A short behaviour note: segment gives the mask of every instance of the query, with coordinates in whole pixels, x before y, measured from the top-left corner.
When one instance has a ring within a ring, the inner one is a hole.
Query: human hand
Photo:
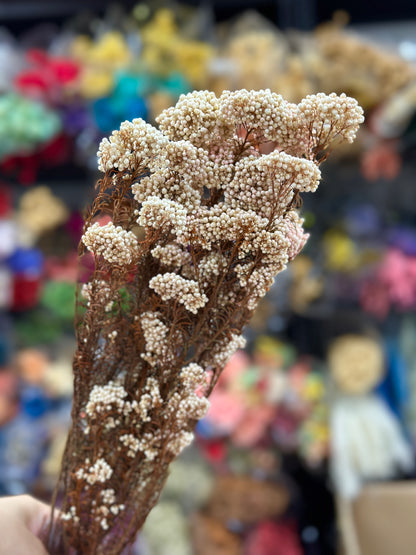
[[[0,555],[47,555],[47,551],[39,538],[42,528],[44,524],[50,516],[50,508],[45,504],[35,499],[28,495],[15,496],[0,498]]]

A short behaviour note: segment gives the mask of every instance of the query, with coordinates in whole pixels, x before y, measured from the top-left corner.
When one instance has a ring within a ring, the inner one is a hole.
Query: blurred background
[[[416,3],[409,0],[372,4],[355,0],[238,0],[172,2],[15,0],[0,3],[0,495],[30,493],[49,501],[56,482],[71,409],[74,297],[82,219],[97,180],[96,155],[99,142],[124,120],[141,117],[152,123],[159,112],[193,89],[271,89],[294,103],[315,92],[344,92],[358,99],[367,116],[356,143],[337,151],[323,167],[323,181],[317,194],[304,197],[303,214],[310,239],[300,256],[278,278],[245,333],[248,349],[233,356],[213,396],[209,414],[198,424],[196,441],[174,464],[160,504],[154,509],[137,543],[140,555],[320,555],[345,553],[349,555],[413,554],[416,536],[409,508],[415,505],[416,381]]]

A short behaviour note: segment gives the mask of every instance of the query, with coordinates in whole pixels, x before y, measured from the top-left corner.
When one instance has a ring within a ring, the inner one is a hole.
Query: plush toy
[[[365,480],[374,479],[385,479],[393,477],[398,470],[410,471],[414,464],[412,450],[404,438],[398,421],[381,399],[371,391],[375,385],[379,383],[383,375],[384,358],[382,348],[376,340],[370,337],[355,335],[345,335],[333,341],[328,354],[329,367],[334,386],[334,392],[331,402],[330,410],[331,456],[330,460],[332,476],[337,494],[342,498],[351,499],[357,496]]]
[[[352,502],[358,495],[366,480],[380,480],[392,478],[399,469],[406,472],[412,470],[414,463],[412,449],[403,436],[398,420],[381,399],[370,390],[382,379],[384,362],[383,351],[378,342],[371,337],[356,335],[344,335],[334,341],[329,349],[328,360],[334,391],[330,406],[330,437],[331,447],[330,468],[336,493],[338,520],[345,551],[349,555],[365,555],[361,550],[355,527]]]

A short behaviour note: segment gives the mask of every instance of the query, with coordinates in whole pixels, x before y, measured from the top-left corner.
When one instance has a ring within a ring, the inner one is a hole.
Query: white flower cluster
[[[228,183],[232,180],[235,170],[234,163],[233,165],[234,156],[229,149],[223,152],[217,149],[217,152],[211,151],[210,157],[213,161],[213,180],[211,184],[211,189],[225,189],[228,185]]]
[[[121,421],[121,418],[115,418],[111,416],[110,417],[106,417],[104,427],[106,431],[112,430],[113,429],[120,425]],[[89,429],[87,427],[86,432],[87,433],[89,433]]]
[[[274,151],[271,153],[257,158],[253,157],[244,158],[236,164],[236,169],[233,180],[225,188],[225,201],[231,206],[253,211],[267,218],[282,214],[293,198],[294,189],[303,192],[316,190],[322,174],[316,164],[311,161],[292,156],[283,152]]]
[[[100,525],[103,530],[107,530],[111,527],[107,519],[119,514],[122,510],[126,509],[124,504],[114,504],[108,507],[106,503],[103,505],[94,507],[93,512],[95,515],[95,520],[99,521]]]
[[[199,365],[195,363],[191,363],[186,366],[182,368],[180,373],[179,378],[185,387],[190,390],[193,391],[204,383],[205,372],[203,368]]]
[[[340,95],[319,93],[314,95],[309,95],[299,103],[298,109],[308,129],[312,134],[313,141],[317,144],[325,146],[329,145],[334,139],[338,137],[342,138],[350,143],[354,141],[359,126],[364,120],[363,111],[355,99],[347,96],[343,93]]]
[[[159,259],[162,264],[176,268],[181,268],[184,264],[188,264],[191,260],[191,257],[189,252],[185,250],[179,245],[175,243],[169,243],[163,246],[158,245],[153,249],[151,251],[152,256],[157,259]]]
[[[199,420],[205,415],[208,410],[210,403],[206,397],[198,397],[197,395],[191,394],[186,398],[182,399],[178,407],[178,411],[176,415],[178,420],[182,418],[187,419]]]
[[[99,495],[103,504],[98,504],[101,502],[96,499],[92,500],[91,507],[91,515],[100,525],[103,530],[107,530],[110,528],[112,519],[125,509],[125,504],[116,504],[116,499],[115,490],[110,488],[99,490]],[[78,477],[87,481],[91,485],[104,482],[112,476],[105,464],[102,463],[103,459],[98,459],[95,467],[99,466],[97,470],[103,474],[102,479],[95,480],[91,478],[91,467],[87,473],[82,469],[77,472]],[[71,507],[67,515],[61,516],[64,520],[70,520],[72,517],[75,521],[79,521],[79,519],[75,514],[76,507]],[[97,469],[97,468],[94,469],[94,473]]]
[[[126,414],[132,411],[131,403],[124,401],[128,394],[127,393],[123,386],[112,381],[109,381],[105,386],[94,385],[90,393],[88,402],[85,410],[88,416],[95,417],[100,413],[108,412],[115,410],[121,414]]]
[[[224,91],[219,99],[209,91],[198,91],[181,96],[176,106],[166,110],[157,118],[161,131],[172,140],[187,140],[196,146],[205,148],[210,154],[210,158],[224,168],[233,162],[242,142],[246,139],[245,135],[250,131],[250,137],[260,142],[267,141],[275,142],[280,150],[299,146],[302,140],[300,130],[303,124],[297,105],[288,103],[280,96],[267,89],[258,91]],[[239,142],[234,141],[236,129],[241,129],[242,135]]]
[[[288,103],[279,95],[268,90],[249,91],[243,89],[236,91],[224,91],[219,100],[219,118],[228,125],[237,126],[243,124],[247,130],[253,133],[259,138],[272,141],[276,139],[276,131],[282,128],[281,133],[287,135],[287,123],[291,121],[291,112],[287,110]]]
[[[234,137],[234,141],[230,139],[222,143],[213,145],[209,150],[210,156],[210,160],[214,163],[213,170],[217,183],[213,183],[211,187],[218,188],[222,188],[232,177],[234,170],[234,165],[238,151],[241,150],[241,145]],[[251,148],[250,154],[254,154]]]
[[[204,288],[208,287],[209,283],[211,283],[227,268],[228,262],[227,258],[220,253],[214,251],[210,251],[207,255],[203,256],[198,265],[198,270],[199,274],[200,282]]]
[[[89,485],[93,485],[97,483],[103,483],[109,480],[113,474],[113,470],[107,462],[102,458],[98,458],[94,464],[95,465],[90,466],[85,469],[81,467],[76,473],[76,477],[81,480],[85,480]]]
[[[295,210],[291,210],[286,216],[284,220],[284,224],[286,227],[286,236],[288,240],[289,245],[288,254],[288,261],[293,260],[302,249],[305,245],[309,235],[304,233],[303,224],[303,220]]]
[[[150,410],[154,408],[162,405],[163,400],[160,394],[159,385],[158,381],[155,378],[149,377],[146,381],[144,388],[137,406],[136,411],[140,417],[141,422],[149,422],[151,419],[149,413]]]
[[[177,236],[178,242],[187,244],[187,237],[182,235],[186,234],[187,213],[184,207],[180,204],[174,201],[163,199],[156,197],[151,197],[143,202],[138,220],[139,225],[152,228],[159,229],[164,226],[171,227]]]
[[[125,434],[119,437],[119,439],[122,444],[128,448],[127,455],[128,456],[134,458],[139,450],[140,446],[140,442],[139,439],[132,434]]]
[[[141,354],[141,357],[148,362],[151,366],[155,366],[158,362],[162,362],[169,354],[169,346],[166,339],[170,329],[160,320],[160,314],[149,311],[142,314],[140,321],[145,342],[145,352]]]
[[[237,349],[241,349],[245,347],[246,341],[242,335],[231,334],[230,338],[225,338],[216,343],[213,347],[210,352],[209,359],[209,365],[215,368],[221,368],[225,366],[225,365]]]
[[[96,520],[99,520],[102,528],[106,530],[109,528],[107,517],[112,517],[112,515],[116,516],[121,511],[125,509],[125,504],[113,504],[109,506],[104,502],[105,504],[97,506],[92,510],[96,515]],[[110,490],[103,490],[106,491],[112,491]]]
[[[184,426],[186,427],[190,419],[198,420],[205,415],[209,407],[209,401],[204,397],[198,397],[192,392],[188,392],[188,396],[183,393],[179,394],[177,393],[169,399],[169,406],[167,410],[170,410],[172,415],[171,418],[175,419],[176,426],[180,427]]]
[[[195,91],[186,95],[181,95],[175,106],[169,108],[160,114],[156,120],[159,125],[160,130],[168,137],[173,140],[187,140],[196,146],[203,146],[209,143],[215,128],[217,121],[219,105],[219,101],[214,92],[204,91]]]
[[[97,256],[102,256],[108,263],[120,266],[130,265],[136,260],[138,253],[138,241],[133,232],[125,230],[120,226],[116,226],[111,222],[102,226],[97,222],[88,228],[82,237],[82,241],[87,248]]]
[[[230,307],[231,305],[235,304],[237,298],[237,294],[235,289],[233,287],[232,289],[224,290],[220,290],[220,291],[217,298],[218,298],[218,306],[222,308],[226,307]]]
[[[247,302],[247,308],[251,310],[255,309],[259,300],[268,292],[274,281],[275,277],[284,267],[282,261],[273,257],[269,263],[264,262],[262,266],[252,271],[246,282],[246,286],[252,292]]]
[[[159,131],[151,125],[140,119],[134,119],[132,122],[126,121],[121,124],[120,129],[113,132],[110,139],[104,138],[101,142],[97,155],[99,160],[98,169],[103,172],[117,170],[121,172],[127,170],[133,172],[141,169],[143,170],[150,165],[157,155],[162,152],[168,141],[166,137]]]
[[[242,246],[242,254],[256,249],[263,254],[262,259],[262,264],[254,268],[252,263],[243,261],[235,266],[234,270],[238,278],[239,285],[249,291],[248,309],[252,310],[260,298],[264,296],[273,284],[276,275],[286,267],[294,248],[299,249],[303,248],[304,242],[300,244],[300,240],[292,231],[292,223],[287,221],[286,218],[279,221],[279,226],[275,231],[271,232],[263,230],[258,233],[248,237]]]
[[[223,241],[235,241],[243,239],[247,234],[256,229],[263,228],[267,225],[267,220],[256,215],[255,212],[231,207],[226,203],[220,202],[210,209],[202,208],[196,212],[190,223],[195,229],[194,241],[199,243],[204,249],[211,250],[213,244]]]
[[[208,186],[213,180],[213,165],[204,149],[197,148],[187,141],[175,141],[166,145],[163,156],[158,159],[159,166],[155,172],[148,176],[142,178],[131,187],[136,201],[140,204],[152,196],[158,197],[178,202],[187,210],[192,210],[199,206],[203,185]]]
[[[100,494],[105,505],[111,505],[115,503],[116,499],[115,494],[115,490],[111,488],[107,489],[105,489],[100,492]]]
[[[246,253],[258,251],[264,254],[273,255],[284,265],[288,262],[287,252],[290,247],[290,241],[287,237],[285,219],[279,219],[274,226],[275,227],[274,231],[268,231],[264,229],[248,234],[247,237],[241,246],[241,250],[240,259]]]
[[[76,523],[79,522],[79,518],[76,513],[76,508],[75,506],[71,506],[69,510],[65,513],[61,512],[59,516],[61,520],[65,521],[69,521],[72,520]]]
[[[153,461],[157,456],[160,452],[161,435],[159,430],[158,432],[152,433],[148,432],[141,434],[138,440],[138,445],[137,450],[140,450],[148,461]]]
[[[163,274],[158,274],[149,280],[149,287],[153,289],[164,301],[174,299],[185,306],[186,309],[195,314],[199,311],[198,310],[206,304],[208,300],[207,296],[199,290],[199,286],[196,281],[185,279],[177,274],[168,272]]]
[[[161,436],[160,430],[154,433],[149,432],[141,433],[137,436],[131,433],[120,436],[119,440],[127,449],[127,456],[134,458],[138,452],[143,453],[146,459],[150,461],[154,460],[160,450]]]
[[[83,284],[81,288],[81,296],[87,300],[87,306],[91,306],[92,303],[96,303],[104,306],[105,312],[110,312],[112,309],[115,301],[111,299],[111,289],[108,283],[103,280],[94,280]]]
[[[111,429],[120,424],[121,420],[107,414],[114,412],[121,416],[125,416],[134,414],[138,416],[140,420],[138,424],[150,421],[149,411],[156,407],[161,405],[163,401],[160,394],[158,381],[154,378],[150,377],[145,382],[140,400],[126,401],[127,393],[123,387],[111,381],[107,384],[103,386],[99,386],[95,385],[91,391],[85,412],[92,419],[100,418],[102,416],[106,417],[106,429]]]
[[[179,375],[180,385],[175,392],[171,393],[167,401],[165,408],[165,417],[171,424],[172,433],[167,444],[167,449],[174,454],[177,455],[188,445],[193,441],[193,433],[189,431],[189,425],[191,420],[198,420],[205,415],[209,407],[209,402],[203,395],[199,396],[195,390],[205,386],[205,373],[202,367],[195,363],[191,363],[183,368]]]
[[[185,448],[191,444],[194,438],[194,434],[192,432],[181,430],[172,437],[169,440],[167,444],[167,450],[176,456],[178,456]]]

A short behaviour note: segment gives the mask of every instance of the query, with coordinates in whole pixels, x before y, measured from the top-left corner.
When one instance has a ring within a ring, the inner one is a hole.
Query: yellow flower
[[[328,269],[336,271],[352,271],[359,265],[359,257],[353,242],[345,233],[334,230],[329,230],[324,237],[324,244],[326,256],[326,262]]]

